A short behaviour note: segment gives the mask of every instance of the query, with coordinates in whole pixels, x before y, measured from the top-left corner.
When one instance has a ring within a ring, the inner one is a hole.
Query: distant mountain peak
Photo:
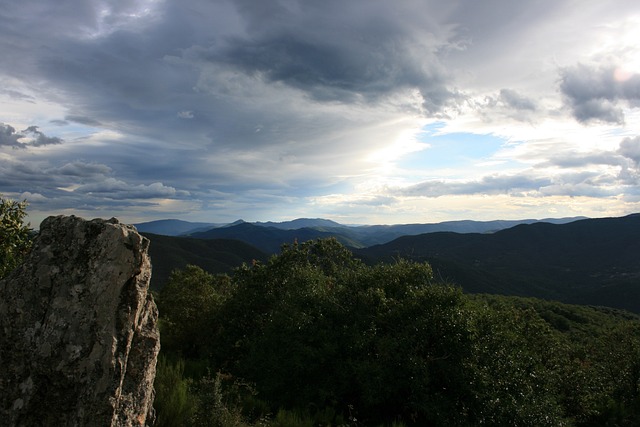
[[[266,222],[257,222],[253,224],[268,227],[273,227],[286,230],[289,230],[305,228],[330,227],[344,227],[343,225],[331,220],[320,218],[298,218],[290,221],[274,222],[270,221]]]

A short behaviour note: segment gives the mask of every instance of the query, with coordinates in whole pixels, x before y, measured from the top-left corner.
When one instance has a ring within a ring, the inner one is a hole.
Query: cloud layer
[[[328,216],[346,222],[414,222],[442,219],[622,214],[640,210],[638,187],[638,140],[640,133],[640,32],[640,8],[634,0],[616,2],[615,8],[597,1],[561,1],[543,4],[505,1],[467,2],[355,0],[351,2],[155,0],[71,0],[63,2],[20,1],[1,4],[0,19],[0,192],[11,197],[28,197],[35,217],[67,211],[90,216],[121,216],[126,222],[169,217],[212,221],[289,219],[301,216]]]

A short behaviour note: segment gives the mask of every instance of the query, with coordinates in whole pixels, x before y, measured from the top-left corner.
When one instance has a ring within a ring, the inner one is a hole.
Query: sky
[[[424,223],[468,219],[475,220],[620,216],[640,211],[640,3],[636,0],[454,0],[442,1],[322,0],[0,0],[0,193],[7,198],[27,201],[32,226],[49,215],[72,214],[88,218],[116,216],[126,224],[171,218],[189,221],[230,222],[240,218],[249,221],[283,221],[301,217],[332,219],[345,224]]]

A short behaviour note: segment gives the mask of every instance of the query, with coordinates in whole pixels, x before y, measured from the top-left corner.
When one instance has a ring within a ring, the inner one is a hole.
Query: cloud
[[[177,113],[177,117],[183,119],[193,119],[194,117],[194,115],[193,111],[184,110]]]
[[[160,182],[156,182],[148,185],[141,184],[137,185],[131,185],[115,178],[109,178],[100,182],[95,182],[79,186],[73,191],[82,194],[87,194],[98,195],[113,199],[143,199],[162,198],[180,196],[188,196],[190,193],[183,191],[177,191],[175,188],[166,186]]]
[[[601,185],[596,174],[588,173],[567,173],[553,177],[534,177],[525,173],[516,175],[502,175],[486,176],[479,180],[458,182],[444,181],[434,181],[424,182],[399,191],[403,196],[412,197],[426,197],[430,198],[447,196],[496,195],[507,195],[513,197],[585,196],[594,197],[606,197],[618,194],[618,189],[613,191]]]
[[[560,71],[560,90],[567,105],[571,110],[574,117],[581,122],[599,121],[622,124],[624,120],[623,105],[637,105],[640,101],[640,74],[634,73],[622,73],[619,68],[613,65],[590,66],[581,64],[571,67],[566,67]]]
[[[25,138],[31,138],[25,145],[38,147],[48,145],[53,145],[60,144],[64,141],[60,138],[56,137],[49,137],[45,135],[40,131],[39,131],[37,126],[30,126],[21,132]]]
[[[63,140],[57,137],[49,137],[40,131],[39,131],[37,126],[31,126],[19,132],[17,132],[15,128],[9,125],[0,123],[0,146],[7,146],[15,148],[42,147],[41,146],[62,144]]]
[[[21,100],[34,103],[35,99],[33,96],[28,95],[16,90],[6,89],[0,89],[0,94],[5,94],[11,98],[17,100]]]
[[[304,91],[318,101],[356,102],[360,99],[375,101],[381,97],[401,90],[414,88],[420,90],[425,100],[425,107],[429,113],[437,113],[454,95],[446,87],[446,78],[432,53],[424,52],[435,60],[429,63],[413,56],[412,52],[394,45],[392,40],[372,48],[372,39],[367,37],[367,30],[362,35],[357,42],[348,42],[335,36],[317,40],[304,40],[300,34],[277,34],[257,41],[236,39],[220,55],[220,60],[250,75],[260,75],[272,82],[279,82]]]
[[[503,88],[496,93],[485,94],[484,96],[468,97],[465,104],[480,117],[486,123],[502,123],[515,121],[520,122],[534,122],[542,117],[545,112],[541,110],[535,100],[513,89]]]
[[[533,163],[531,167],[516,173],[490,174],[477,179],[459,180],[451,179],[445,180],[439,179],[429,180],[403,187],[387,187],[387,193],[399,197],[414,197],[435,198],[447,196],[498,195],[507,195],[513,197],[548,197],[555,196],[604,198],[638,192],[636,188],[640,183],[640,137],[622,139],[617,149],[586,152],[561,148],[547,159]]]
[[[620,144],[619,148],[618,153],[627,158],[631,159],[636,165],[636,166],[640,167],[640,136],[637,136],[633,138],[625,138]]]
[[[536,109],[535,103],[530,99],[520,94],[514,90],[510,89],[501,89],[500,94],[500,100],[506,104],[507,106],[517,110],[528,110],[532,111]]]
[[[24,136],[19,133],[16,133],[16,130],[12,126],[4,124],[0,124],[0,145],[14,147],[18,147],[22,148],[22,144],[18,141]]]
[[[177,201],[187,199],[191,193],[157,182],[146,184],[131,183],[113,176],[113,170],[106,165],[95,163],[73,162],[57,167],[47,167],[45,162],[39,163],[12,160],[12,161],[0,163],[0,185],[7,194],[21,195],[36,209],[46,206],[50,209],[78,209],[91,211],[104,210],[116,210],[124,207],[133,209],[158,207],[159,200],[171,199]],[[23,188],[30,188],[25,192]]]
[[[525,175],[493,175],[486,176],[479,180],[469,181],[449,181],[439,180],[427,181],[401,189],[396,191],[404,196],[415,197],[438,197],[447,195],[504,194],[520,194],[520,193],[539,189],[552,184],[551,178],[529,176]]]
[[[72,163],[68,163],[58,168],[53,169],[49,169],[49,172],[65,176],[76,177],[84,179],[92,178],[95,179],[102,179],[112,173],[112,169],[106,165],[93,163],[73,162]]]
[[[103,126],[103,124],[99,121],[90,117],[83,116],[79,115],[67,115],[64,121],[60,121],[58,122],[65,123],[68,121],[77,123],[89,126],[98,127]]]
[[[246,22],[246,33],[227,38],[224,42],[191,50],[191,54],[211,63],[272,83],[281,83],[304,92],[318,102],[375,102],[405,90],[416,90],[422,95],[425,113],[431,115],[439,113],[458,95],[449,86],[449,78],[439,58],[439,51],[454,43],[449,32],[431,20],[420,20],[419,16],[425,16],[427,11],[409,3],[394,4],[394,13],[388,13],[388,6],[381,2],[367,2],[366,7],[362,4],[339,4],[328,2],[302,7],[292,4],[288,7],[281,3],[265,3],[258,7],[253,3],[237,2],[240,18]]]

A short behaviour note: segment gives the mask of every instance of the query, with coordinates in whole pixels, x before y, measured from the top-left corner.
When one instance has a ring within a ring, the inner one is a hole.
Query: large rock
[[[138,234],[134,227],[120,224],[116,219],[86,221],[79,217],[48,217],[43,223],[32,251],[24,263],[0,284],[0,425],[17,426],[125,426],[150,424],[153,420],[153,383],[159,344],[156,306],[148,290],[151,268],[147,252],[148,240]]]

